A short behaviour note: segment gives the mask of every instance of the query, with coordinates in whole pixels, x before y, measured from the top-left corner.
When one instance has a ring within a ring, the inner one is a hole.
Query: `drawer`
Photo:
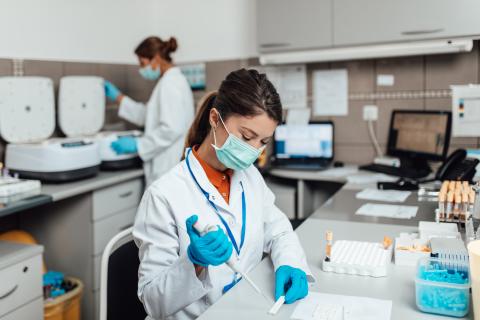
[[[136,179],[134,180],[128,181],[114,186],[98,190],[93,192],[93,203],[92,218],[94,221],[99,220],[119,211],[138,206],[143,192],[143,179]]]
[[[37,299],[2,317],[1,316],[1,320],[40,320],[44,320],[44,313],[43,296]]]
[[[8,267],[0,271],[0,317],[42,296],[42,260],[40,254],[19,263]],[[26,318],[17,318],[20,319],[28,319]]]
[[[93,232],[94,238],[93,244],[94,246],[93,251],[93,255],[97,255],[102,253],[105,247],[112,237],[121,231],[133,225],[137,208],[135,207],[123,211],[114,215],[99,221],[95,221],[93,224]]]

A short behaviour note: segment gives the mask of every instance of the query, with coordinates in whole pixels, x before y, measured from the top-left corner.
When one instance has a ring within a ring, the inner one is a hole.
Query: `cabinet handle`
[[[444,31],[444,28],[439,28],[435,29],[430,29],[420,30],[416,30],[404,31],[400,33],[403,35],[409,36],[412,35],[416,35],[429,34],[438,33]]]
[[[288,43],[266,43],[264,44],[260,44],[260,47],[263,48],[274,48],[287,47],[291,45]]]
[[[0,296],[0,300],[7,298],[9,296],[15,292],[18,287],[18,285],[15,285],[13,288],[4,294]]]
[[[130,191],[120,194],[119,195],[120,198],[124,198],[128,197],[133,194],[133,191]]]

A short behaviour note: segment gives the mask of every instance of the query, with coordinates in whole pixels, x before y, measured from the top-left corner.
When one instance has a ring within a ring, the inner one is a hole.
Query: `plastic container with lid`
[[[431,257],[420,259],[417,265],[417,270],[415,282],[416,292],[416,302],[417,306],[421,311],[429,313],[439,314],[456,317],[463,317],[468,313],[470,306],[470,282],[468,261],[460,260],[444,260]]]

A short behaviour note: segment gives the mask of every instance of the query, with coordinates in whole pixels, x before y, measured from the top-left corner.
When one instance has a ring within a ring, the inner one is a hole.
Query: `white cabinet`
[[[257,22],[258,48],[260,52],[272,52],[327,47],[332,46],[332,0],[257,0]]]
[[[42,259],[43,246],[24,245],[4,241],[0,241],[0,319],[27,319],[38,320],[43,319]]]
[[[480,7],[480,1],[476,0],[401,0],[335,0],[333,11],[334,15],[333,40],[335,46],[356,45],[396,42],[442,38],[451,38],[476,35],[480,34],[480,21],[479,17]]]

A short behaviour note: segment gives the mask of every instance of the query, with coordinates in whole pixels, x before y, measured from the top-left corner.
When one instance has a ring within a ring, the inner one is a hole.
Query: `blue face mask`
[[[216,144],[217,144],[216,139],[215,130],[213,131],[214,139],[214,145],[212,145],[216,152],[217,157],[220,162],[228,168],[235,170],[242,170],[246,169],[253,164],[263,151],[265,147],[265,145],[259,149],[257,149],[229,132],[222,119],[219,114],[220,119],[228,134],[228,137],[222,147],[217,147]]]
[[[139,69],[139,72],[142,77],[147,80],[154,81],[158,79],[160,77],[161,73],[160,68],[158,68],[154,70],[149,63],[148,65]]]

